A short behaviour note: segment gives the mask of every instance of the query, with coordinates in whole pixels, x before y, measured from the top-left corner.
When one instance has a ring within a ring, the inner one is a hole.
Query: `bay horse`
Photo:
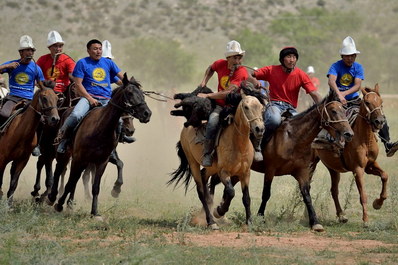
[[[345,114],[345,111],[341,103],[337,101],[338,97],[334,91],[330,92],[320,103],[314,105],[305,111],[283,121],[277,129],[268,143],[262,145],[263,161],[253,163],[252,169],[256,171],[264,174],[264,181],[262,195],[262,201],[258,211],[258,215],[263,216],[268,201],[271,195],[271,184],[275,176],[292,175],[298,182],[301,193],[309,215],[309,224],[312,230],[320,232],[325,230],[319,222],[312,204],[310,193],[310,183],[315,170],[315,155],[311,148],[311,143],[323,127],[337,139],[351,140],[353,133]]]
[[[123,85],[115,89],[112,93],[112,97],[106,106],[96,108],[89,112],[81,122],[76,132],[71,150],[72,158],[71,168],[69,178],[66,184],[64,192],[54,207],[56,211],[61,211],[68,195],[73,195],[75,191],[76,185],[84,169],[90,164],[94,164],[96,173],[92,189],[92,201],[91,216],[99,216],[97,208],[98,206],[98,197],[100,189],[100,182],[112,151],[116,148],[118,141],[116,134],[116,129],[119,123],[119,119],[124,112],[129,113],[143,123],[148,123],[152,114],[145,101],[144,93],[141,89],[141,85],[132,78],[128,81],[126,73],[123,79]]]
[[[36,130],[41,120],[52,126],[56,125],[60,119],[57,110],[57,104],[58,98],[52,89],[44,88],[36,91],[32,101],[25,110],[14,118],[5,132],[0,137],[0,198],[3,194],[1,188],[3,180],[3,176],[6,165],[10,162],[12,162],[11,171],[11,177],[10,186],[7,195],[10,204],[12,203],[13,195],[17,187],[20,174],[26,165],[33,149],[37,143],[37,139]]]
[[[363,98],[360,105],[359,112],[352,126],[355,136],[352,141],[346,144],[338,156],[330,150],[324,149],[316,149],[316,153],[321,161],[327,168],[331,177],[331,192],[334,202],[337,216],[339,221],[344,223],[348,221],[340,205],[338,196],[339,190],[340,173],[349,172],[353,173],[360,197],[363,213],[362,219],[366,227],[368,220],[367,205],[367,197],[364,185],[364,173],[376,175],[381,178],[382,186],[380,197],[375,199],[373,203],[374,209],[380,209],[384,201],[387,197],[387,187],[388,175],[379,165],[376,160],[378,155],[379,150],[375,133],[382,128],[385,122],[385,117],[382,108],[382,100],[379,91],[379,86],[377,83],[373,89],[369,88],[361,88]]]
[[[36,198],[40,201],[47,196],[51,189],[53,182],[53,169],[52,165],[56,155],[56,149],[53,143],[60,125],[59,123],[55,126],[42,125],[41,134],[39,137],[40,153],[36,165],[36,174],[35,183],[31,195]],[[59,116],[62,116],[65,111],[66,111],[77,103],[76,99],[80,99],[74,92],[75,83],[71,83],[63,93],[57,93],[58,99],[58,110]],[[41,172],[44,166],[46,175],[45,184],[46,188],[45,192],[40,195],[39,192],[41,188]]]
[[[196,142],[197,129],[191,126],[183,128],[181,133],[180,140],[177,144],[178,154],[181,162],[179,168],[171,174],[172,178],[168,181],[168,185],[176,181],[176,185],[185,177],[185,186],[187,191],[192,176],[196,184],[197,193],[206,214],[207,225],[214,230],[220,229],[219,228],[210,212],[210,205],[212,202],[207,184],[209,177],[217,174],[225,187],[222,201],[218,207],[213,210],[214,216],[218,218],[223,216],[229,209],[230,203],[235,195],[234,184],[240,181],[243,194],[242,200],[246,211],[246,224],[250,222],[251,217],[249,187],[250,173],[250,168],[253,161],[254,151],[250,138],[250,133],[253,133],[255,137],[261,137],[264,131],[263,113],[264,107],[256,97],[252,96],[247,96],[242,92],[242,98],[236,110],[232,124],[228,125],[221,133],[218,146],[216,148],[217,158],[213,159],[213,163],[211,167],[206,167],[203,171],[200,170],[203,151],[203,145]]]

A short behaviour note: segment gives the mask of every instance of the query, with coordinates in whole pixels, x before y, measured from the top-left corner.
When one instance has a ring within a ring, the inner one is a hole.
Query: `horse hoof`
[[[54,205],[54,209],[59,212],[62,212],[63,210],[63,206],[58,204],[58,203]]]
[[[209,227],[213,230],[219,230],[220,229],[218,225],[215,223],[214,224],[210,224]]]
[[[39,193],[36,191],[32,191],[31,194],[34,198],[35,197],[39,196]]]
[[[46,197],[44,200],[47,205],[52,206],[53,206],[55,201],[52,201],[48,198],[50,197]]]
[[[364,222],[363,224],[363,228],[369,228],[369,223],[368,222]]]
[[[216,207],[213,211],[213,216],[218,219],[222,217],[223,216],[219,214],[217,210],[217,209]]]
[[[323,232],[325,231],[322,225],[320,224],[317,224],[313,225],[311,229],[316,232]]]
[[[104,222],[105,221],[103,217],[100,215],[93,215],[92,218],[97,221],[102,222]]]
[[[373,208],[377,210],[381,209],[382,205],[383,205],[383,201],[379,199],[375,199],[373,202]]]
[[[348,218],[344,215],[340,215],[339,217],[338,215],[338,221],[341,223],[347,223],[348,222]]]
[[[111,194],[113,198],[118,198],[120,193],[120,191],[116,191],[115,189],[112,189]]]

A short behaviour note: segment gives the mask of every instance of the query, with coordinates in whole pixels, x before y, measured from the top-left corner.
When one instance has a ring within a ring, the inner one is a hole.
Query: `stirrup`
[[[202,162],[202,166],[206,167],[210,167],[212,165],[213,161],[211,154],[207,154],[203,156]]]

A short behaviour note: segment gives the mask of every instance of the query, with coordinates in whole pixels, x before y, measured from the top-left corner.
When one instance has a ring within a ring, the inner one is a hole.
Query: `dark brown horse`
[[[118,140],[115,132],[122,114],[128,112],[141,122],[146,123],[150,121],[151,112],[145,101],[144,93],[140,88],[140,84],[136,82],[133,78],[129,81],[125,75],[123,79],[123,85],[113,91],[111,101],[104,107],[96,108],[89,112],[80,124],[75,136],[72,148],[72,159],[70,175],[64,192],[54,207],[57,211],[61,211],[68,195],[74,193],[78,181],[84,169],[90,164],[94,164],[96,173],[92,189],[92,197],[93,195],[91,214],[98,217],[97,205],[98,207],[98,197],[100,189],[100,182],[111,153],[117,146]]]
[[[0,137],[0,188],[1,188],[3,180],[3,176],[6,165],[12,161],[10,186],[7,197],[12,204],[12,196],[16,189],[20,175],[29,160],[31,153],[37,142],[36,130],[42,118],[47,124],[55,126],[59,120],[57,105],[58,98],[52,89],[40,89],[35,94],[32,101],[26,109],[26,110],[14,118],[6,131]],[[0,198],[3,193],[0,189]]]
[[[376,137],[374,132],[380,130],[385,122],[385,118],[382,108],[382,100],[379,93],[379,87],[376,83],[375,89],[365,88],[361,89],[363,96],[358,115],[352,127],[355,136],[351,142],[347,143],[339,156],[327,149],[316,149],[317,154],[330,173],[332,183],[331,188],[332,196],[335,204],[337,216],[340,222],[347,222],[348,220],[343,212],[338,199],[339,189],[340,173],[349,172],[353,172],[360,197],[360,202],[362,206],[363,214],[362,220],[365,226],[368,222],[367,205],[367,197],[364,185],[364,173],[376,175],[381,178],[382,186],[380,197],[374,200],[373,205],[374,209],[380,209],[384,201],[387,197],[387,187],[388,175],[379,165],[376,160],[378,155],[379,150]]]
[[[222,131],[217,149],[217,157],[211,167],[207,167],[201,171],[200,167],[202,159],[203,149],[203,145],[196,142],[197,133],[197,129],[191,126],[183,128],[180,137],[180,141],[177,145],[178,153],[181,163],[178,169],[172,174],[172,178],[168,183],[170,184],[174,182],[177,184],[185,177],[185,186],[188,187],[191,179],[193,178],[196,184],[198,195],[206,215],[206,219],[208,226],[215,230],[218,226],[210,212],[210,206],[212,202],[207,183],[210,176],[217,174],[225,188],[222,202],[213,212],[214,216],[218,218],[225,215],[235,194],[234,185],[240,180],[243,195],[242,199],[246,213],[246,223],[249,223],[251,217],[249,187],[250,175],[250,167],[253,161],[254,151],[250,138],[250,133],[252,133],[257,137],[261,137],[264,131],[264,123],[262,118],[264,107],[256,97],[250,96],[246,96],[243,94],[231,124]]]
[[[56,155],[56,149],[53,144],[60,124],[58,123],[56,126],[42,125],[42,129],[38,131],[40,131],[39,140],[39,144],[41,153],[37,160],[36,167],[37,171],[36,176],[36,180],[31,195],[38,198],[41,187],[41,172],[44,166],[45,167],[46,179],[45,181],[46,191],[40,195],[41,199],[46,197],[50,191],[53,183],[53,170],[52,165]],[[61,117],[65,111],[77,103],[76,99],[78,99],[74,92],[74,88],[75,84],[71,83],[67,88],[65,92],[57,94],[58,98],[58,112]]]
[[[263,215],[268,201],[271,195],[271,186],[274,176],[292,175],[298,182],[301,193],[309,215],[309,224],[312,230],[319,231],[324,230],[317,218],[316,213],[313,207],[310,192],[310,182],[314,172],[316,164],[313,163],[315,155],[311,148],[311,143],[323,127],[337,139],[343,137],[347,140],[352,139],[353,133],[346,117],[344,108],[341,103],[337,101],[337,96],[332,90],[329,94],[321,103],[314,105],[305,111],[282,122],[268,143],[263,148],[263,153],[264,161],[253,163],[252,169],[259,172],[264,173],[264,183],[262,195],[262,201],[257,214]]]

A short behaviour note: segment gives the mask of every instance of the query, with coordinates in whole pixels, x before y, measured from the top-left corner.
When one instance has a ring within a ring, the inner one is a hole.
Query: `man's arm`
[[[309,94],[316,104],[318,104],[322,101],[322,97],[321,96],[317,90],[313,91],[312,90]]]
[[[215,71],[211,68],[211,65],[206,69],[204,77],[201,83],[200,84],[201,87],[205,87],[207,84],[207,83],[209,80],[213,75]]]
[[[73,77],[76,85],[76,90],[78,95],[84,97],[89,101],[90,105],[95,106],[99,104],[99,102],[90,95],[87,91],[82,84],[83,78]]]

